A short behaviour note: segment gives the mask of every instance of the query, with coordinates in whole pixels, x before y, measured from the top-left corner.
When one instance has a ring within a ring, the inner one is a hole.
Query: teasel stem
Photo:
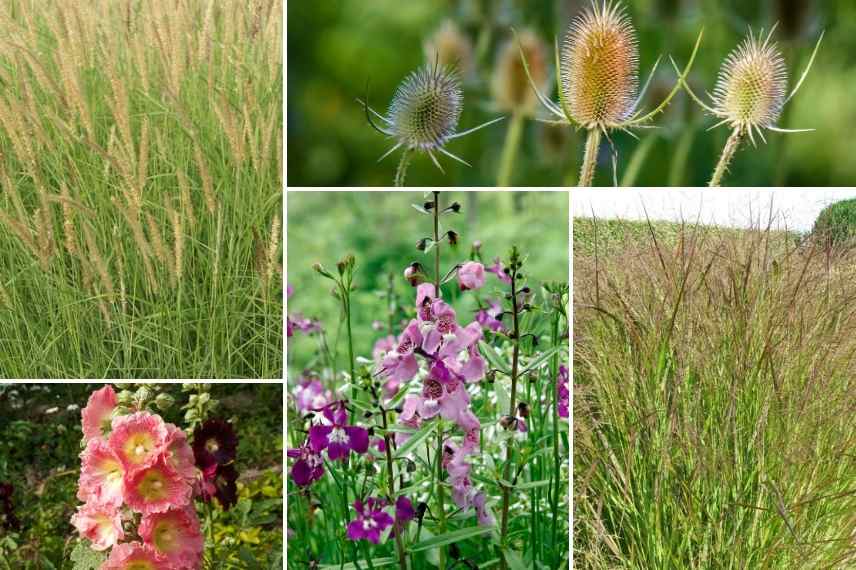
[[[513,345],[511,375],[510,405],[508,415],[512,417],[516,417],[516,394],[518,375],[520,340],[520,335],[517,292],[517,271],[516,266],[511,272],[511,292],[513,336],[512,341]],[[505,556],[505,552],[508,530],[508,519],[510,500],[510,488],[503,482],[502,487],[502,509],[500,543],[500,570],[508,570],[508,565]],[[503,480],[509,482],[511,463],[513,452],[514,434],[511,434],[506,451],[506,463],[503,475]],[[511,427],[512,433],[515,428]]]
[[[600,144],[601,132],[598,128],[589,129],[587,137],[583,162],[578,183],[578,187],[591,187],[594,179],[598,152]]]
[[[411,158],[411,149],[407,148],[403,152],[397,168],[394,180],[394,187],[404,187],[407,173]]]
[[[519,112],[514,112],[509,127],[507,131],[502,153],[497,183],[497,187],[507,187],[511,186],[511,179],[513,166],[519,149],[524,123],[525,123],[523,114]]]
[[[391,502],[395,501],[396,497],[392,454],[391,439],[389,435],[387,422],[386,409],[381,407],[384,436],[388,474],[388,488]],[[396,547],[399,563],[400,570],[407,570],[406,556],[401,537],[401,533],[404,527],[395,524],[395,539]]]
[[[709,187],[720,187],[722,179],[740,144],[743,134],[742,128],[739,126],[734,128],[726,143],[712,177],[709,183]]]

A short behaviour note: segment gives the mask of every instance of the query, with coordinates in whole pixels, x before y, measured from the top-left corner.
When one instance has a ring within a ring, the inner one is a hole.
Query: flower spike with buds
[[[378,160],[382,160],[400,148],[405,148],[395,178],[395,186],[403,186],[411,154],[415,151],[425,151],[439,170],[444,172],[434,152],[439,152],[470,167],[467,162],[445,149],[445,145],[450,141],[467,135],[499,121],[505,117],[495,119],[463,132],[455,132],[463,107],[463,96],[458,72],[455,68],[443,66],[436,61],[433,66],[425,66],[410,74],[397,89],[386,116],[380,114],[372,109],[366,101],[359,101],[364,107],[368,122],[377,131],[395,140],[396,144]],[[372,120],[373,116],[383,122],[380,127]]]
[[[823,38],[821,34],[805,70],[792,91],[787,94],[787,70],[778,46],[771,40],[775,25],[764,38],[763,29],[757,38],[750,28],[747,38],[728,55],[721,68],[711,99],[712,105],[705,104],[687,85],[685,79],[681,79],[687,92],[705,111],[721,120],[710,129],[727,124],[732,130],[709,184],[712,188],[720,185],[724,174],[743,138],[748,135],[753,146],[757,146],[753,135],[758,135],[762,141],[766,142],[762,129],[783,133],[807,132],[815,129],[783,129],[775,126],[785,105],[798,91],[812,66]]]
[[[672,90],[656,108],[644,114],[638,109],[659,64],[659,57],[642,89],[638,92],[638,72],[639,60],[636,34],[631,22],[620,2],[593,0],[589,8],[573,20],[561,49],[556,45],[557,84],[560,103],[553,103],[542,94],[532,78],[526,56],[521,48],[521,58],[532,88],[544,107],[553,115],[554,119],[541,121],[551,124],[570,125],[588,130],[584,160],[580,171],[579,186],[591,186],[594,178],[597,153],[602,135],[609,139],[609,131],[620,130],[636,137],[629,129],[652,127],[647,122],[663,111],[680,89],[682,80],[690,71],[702,38],[700,33],[688,63]],[[616,169],[615,156],[613,152],[614,179]]]

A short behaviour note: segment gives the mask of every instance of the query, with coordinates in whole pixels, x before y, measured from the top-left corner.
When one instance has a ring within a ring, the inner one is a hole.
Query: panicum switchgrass
[[[450,141],[465,136],[499,121],[504,117],[497,118],[465,131],[457,133],[457,125],[463,109],[463,94],[458,68],[442,66],[436,58],[434,64],[426,65],[408,75],[396,90],[386,116],[382,115],[373,110],[366,101],[360,101],[364,107],[367,120],[374,129],[395,141],[395,145],[379,158],[379,162],[400,148],[404,149],[394,180],[394,186],[404,186],[407,170],[412,152],[425,152],[438,169],[443,171],[435,153],[441,153],[469,167],[466,161],[447,150],[444,146]],[[372,116],[381,121],[380,127],[373,121]]]
[[[819,38],[805,70],[792,91],[788,93],[787,67],[776,43],[771,41],[775,26],[765,36],[763,29],[756,37],[751,29],[743,42],[728,55],[722,64],[709,106],[696,96],[683,79],[685,88],[692,98],[707,112],[720,120],[713,128],[727,124],[731,132],[709,183],[711,187],[720,186],[724,175],[742,141],[748,136],[753,146],[757,146],[755,136],[766,142],[763,130],[783,133],[808,132],[814,129],[786,129],[778,127],[777,123],[785,105],[798,91],[810,70],[824,35]]]
[[[0,81],[5,85],[0,96],[0,279],[10,301],[0,316],[0,377],[239,377],[280,376],[282,367],[279,262],[269,263],[265,275],[254,273],[252,227],[270,227],[279,216],[282,187],[281,0],[178,2],[90,3],[71,0],[46,0],[37,4],[14,0],[0,4]],[[265,254],[274,262],[279,250]]]
[[[799,243],[792,234],[761,229],[727,230],[670,224],[601,226],[599,244],[591,220],[576,221],[575,248],[575,314],[575,548],[577,563],[587,568],[847,568],[856,562],[852,543],[856,505],[856,459],[851,452],[856,436],[856,426],[852,421],[856,375],[855,251],[820,247],[810,239]]]
[[[562,46],[556,50],[559,103],[554,103],[544,96],[534,80],[532,87],[541,103],[552,115],[550,122],[585,129],[588,134],[578,185],[589,186],[593,184],[598,152],[602,135],[612,144],[610,133],[617,130],[634,136],[630,129],[650,127],[647,123],[665,109],[680,88],[680,79],[690,72],[701,38],[700,34],[686,68],[678,72],[679,80],[660,104],[650,112],[642,114],[639,107],[659,63],[659,58],[640,92],[639,87],[639,56],[636,32],[621,2],[592,0],[591,5],[571,22]],[[527,58],[521,46],[521,57],[526,71],[532,76]],[[616,166],[614,161],[613,170],[616,179]]]

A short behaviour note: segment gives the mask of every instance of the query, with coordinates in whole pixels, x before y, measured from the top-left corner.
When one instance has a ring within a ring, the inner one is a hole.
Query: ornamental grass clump
[[[469,167],[466,161],[447,150],[444,146],[450,141],[467,135],[504,119],[500,117],[463,132],[456,131],[463,108],[463,94],[460,75],[457,68],[443,65],[435,58],[435,64],[424,66],[408,75],[397,89],[386,115],[382,115],[373,110],[366,101],[359,101],[364,107],[367,121],[374,129],[396,142],[378,161],[382,160],[400,148],[404,148],[394,179],[394,186],[404,186],[408,167],[414,152],[425,152],[438,169],[444,172],[435,153],[441,153]],[[381,120],[380,127],[371,117]]]
[[[696,96],[682,77],[685,89],[706,112],[721,120],[710,129],[726,125],[732,130],[709,182],[710,187],[720,187],[724,175],[743,140],[748,136],[753,146],[756,146],[755,134],[766,144],[763,129],[780,133],[810,132],[815,129],[787,129],[776,126],[784,107],[798,91],[809,73],[823,38],[822,33],[805,69],[792,91],[788,93],[787,67],[776,43],[771,41],[776,25],[765,36],[763,30],[756,36],[751,29],[743,42],[728,55],[721,67],[709,106]]]
[[[648,113],[641,113],[639,107],[659,63],[659,58],[641,91],[639,91],[639,56],[636,32],[622,4],[605,0],[599,4],[594,0],[588,9],[571,22],[561,49],[557,47],[556,59],[558,68],[557,83],[559,98],[558,104],[547,99],[532,80],[532,86],[541,102],[554,118],[549,123],[568,125],[587,130],[588,135],[578,186],[591,186],[594,180],[598,152],[602,135],[611,143],[610,132],[618,130],[634,136],[630,129],[650,127],[647,123],[666,108],[680,88],[681,79],[690,72],[701,38],[700,34],[686,68],[678,72],[679,80],[659,105]],[[521,56],[526,71],[531,75],[526,55],[521,47]],[[613,170],[617,168],[614,161]]]

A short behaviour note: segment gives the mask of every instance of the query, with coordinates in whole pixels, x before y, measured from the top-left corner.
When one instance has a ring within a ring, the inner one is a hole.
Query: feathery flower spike
[[[620,130],[636,138],[630,129],[651,127],[647,123],[666,108],[681,87],[682,80],[690,71],[701,41],[702,32],[698,37],[691,56],[674,87],[658,106],[645,114],[638,108],[660,62],[658,58],[640,92],[638,75],[639,59],[636,33],[622,3],[604,0],[600,3],[594,0],[588,9],[572,21],[561,49],[556,45],[557,85],[560,102],[555,103],[542,94],[532,77],[526,56],[521,46],[520,54],[531,87],[542,104],[553,117],[541,122],[579,127],[588,131],[585,153],[579,179],[579,187],[591,186],[594,179],[597,153],[602,135],[611,143],[609,136],[611,131]],[[614,180],[617,169],[613,152]]]
[[[433,66],[427,65],[410,74],[399,86],[393,98],[386,116],[382,115],[371,108],[367,101],[357,100],[363,105],[368,122],[374,129],[395,141],[395,145],[380,158],[379,162],[400,148],[404,149],[395,178],[395,186],[403,186],[412,152],[426,152],[439,171],[444,172],[435,154],[439,152],[470,167],[466,161],[446,150],[445,145],[452,140],[465,136],[499,121],[503,116],[462,132],[455,132],[463,107],[463,95],[458,71],[452,67],[442,66],[436,60]],[[380,127],[372,118],[381,121]]]
[[[787,69],[777,45],[771,41],[775,25],[764,38],[763,29],[757,37],[750,28],[748,37],[727,56],[720,70],[714,92],[710,95],[711,105],[704,103],[690,88],[682,76],[681,81],[691,98],[707,112],[720,120],[711,129],[727,124],[732,130],[708,186],[718,187],[744,137],[748,135],[752,145],[756,147],[755,134],[766,143],[762,129],[780,133],[809,132],[815,129],[785,129],[775,126],[785,105],[797,93],[807,76],[817,54],[823,37],[822,33],[805,69],[792,91],[787,93]]]

